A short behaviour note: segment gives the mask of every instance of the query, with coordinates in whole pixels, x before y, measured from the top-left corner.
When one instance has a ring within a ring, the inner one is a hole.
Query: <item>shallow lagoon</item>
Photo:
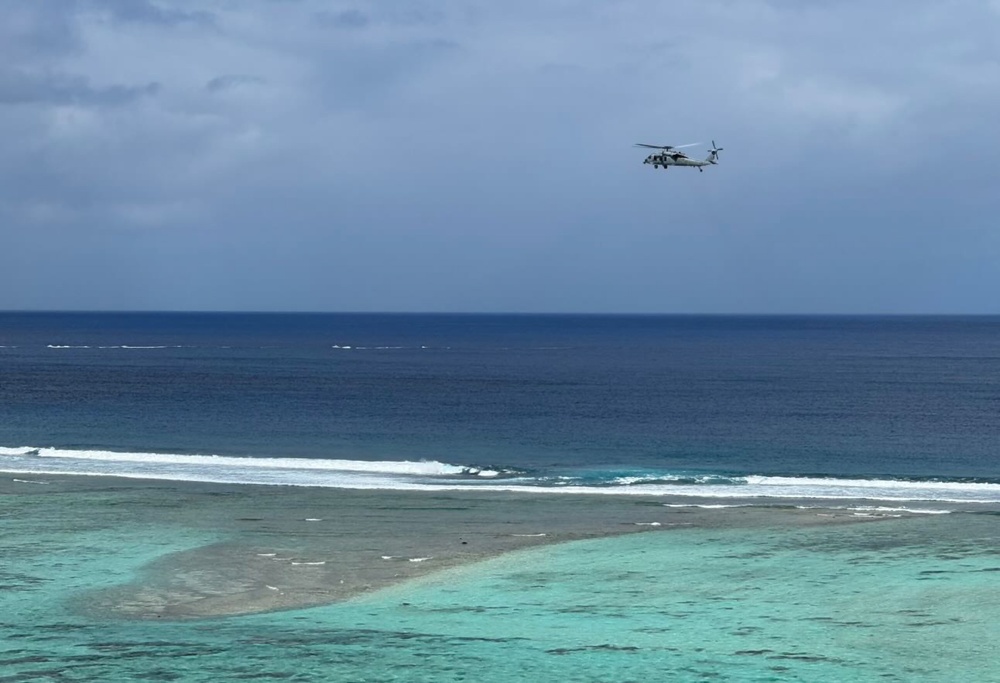
[[[0,609],[0,681],[91,680],[505,681],[522,680],[613,681],[986,681],[1000,679],[992,649],[1000,634],[1000,532],[995,513],[953,513],[812,524],[826,511],[717,510],[688,513],[654,506],[633,507],[648,519],[662,512],[663,525],[647,531],[524,548],[470,563],[471,557],[436,571],[433,560],[406,568],[427,567],[405,581],[330,605],[237,616],[175,620],[124,615],[109,608],[108,598],[127,585],[130,599],[146,590],[160,600],[164,572],[192,583],[218,581],[206,568],[174,560],[221,543],[243,548],[249,565],[262,540],[260,529],[249,529],[234,515],[251,513],[253,497],[232,489],[175,495],[165,489],[125,485],[112,490],[2,496],[4,560]],[[480,537],[510,535],[512,522],[472,497],[466,500]],[[302,502],[330,492],[278,492],[256,506],[260,516],[285,499],[299,521]],[[319,532],[291,532],[271,526],[265,536],[291,544],[328,543]],[[535,524],[551,523],[561,506],[568,517],[583,517],[580,499],[563,496]],[[591,511],[626,520],[620,504],[599,497],[586,502]],[[413,527],[403,530],[418,545]],[[386,509],[399,498],[385,495]]]

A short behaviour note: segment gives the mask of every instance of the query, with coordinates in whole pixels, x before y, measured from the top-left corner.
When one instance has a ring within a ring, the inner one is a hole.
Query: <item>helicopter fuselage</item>
[[[653,148],[659,151],[649,154],[642,163],[658,168],[667,169],[671,166],[697,167],[699,172],[704,171],[703,167],[718,164],[718,153],[723,150],[717,146],[714,139],[708,157],[704,159],[694,159],[679,151],[677,146],[666,145],[662,146],[643,143],[635,143],[637,147]],[[679,147],[690,147],[700,143],[687,144]]]
[[[643,164],[650,164],[657,168],[661,166],[665,168],[669,166],[687,166],[700,167],[710,165],[714,162],[706,160],[694,159],[684,156],[674,156],[662,153],[651,154],[644,160]]]

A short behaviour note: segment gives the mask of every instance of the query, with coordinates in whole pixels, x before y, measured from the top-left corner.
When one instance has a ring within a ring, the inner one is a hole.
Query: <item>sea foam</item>
[[[746,475],[701,475],[661,473],[632,476],[589,472],[579,476],[531,476],[525,473],[436,461],[369,461],[344,459],[268,458],[66,449],[22,446],[0,448],[0,470],[18,474],[68,474],[241,484],[306,486],[363,489],[504,491],[534,493],[633,495],[714,499],[723,507],[726,498],[763,504],[773,499],[864,500],[900,503],[914,501],[1000,505],[1000,484],[991,482],[907,480]]]

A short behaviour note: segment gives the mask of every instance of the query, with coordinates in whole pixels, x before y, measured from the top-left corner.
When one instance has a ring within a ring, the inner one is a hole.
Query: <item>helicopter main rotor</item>
[[[654,145],[642,143],[636,143],[635,146],[655,149],[659,149],[667,151],[700,145],[701,143],[691,143],[677,146],[669,145]]]

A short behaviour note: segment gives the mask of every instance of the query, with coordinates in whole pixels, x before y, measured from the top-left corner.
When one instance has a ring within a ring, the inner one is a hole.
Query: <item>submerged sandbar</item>
[[[127,540],[129,524],[155,525],[165,534],[181,529],[209,532],[217,541],[164,555],[144,567],[130,584],[84,592],[75,603],[81,611],[139,619],[180,619],[257,613],[329,604],[434,572],[534,546],[630,533],[668,532],[673,529],[820,525],[879,520],[887,514],[861,513],[832,504],[826,510],[788,505],[716,508],[674,507],[698,502],[690,499],[638,496],[470,491],[427,492],[237,485],[57,475],[24,477],[5,475],[0,476],[0,495],[43,497],[49,510],[64,510],[66,528],[72,530],[81,501],[87,501],[87,524],[120,524]],[[128,554],[127,541],[119,551]]]

